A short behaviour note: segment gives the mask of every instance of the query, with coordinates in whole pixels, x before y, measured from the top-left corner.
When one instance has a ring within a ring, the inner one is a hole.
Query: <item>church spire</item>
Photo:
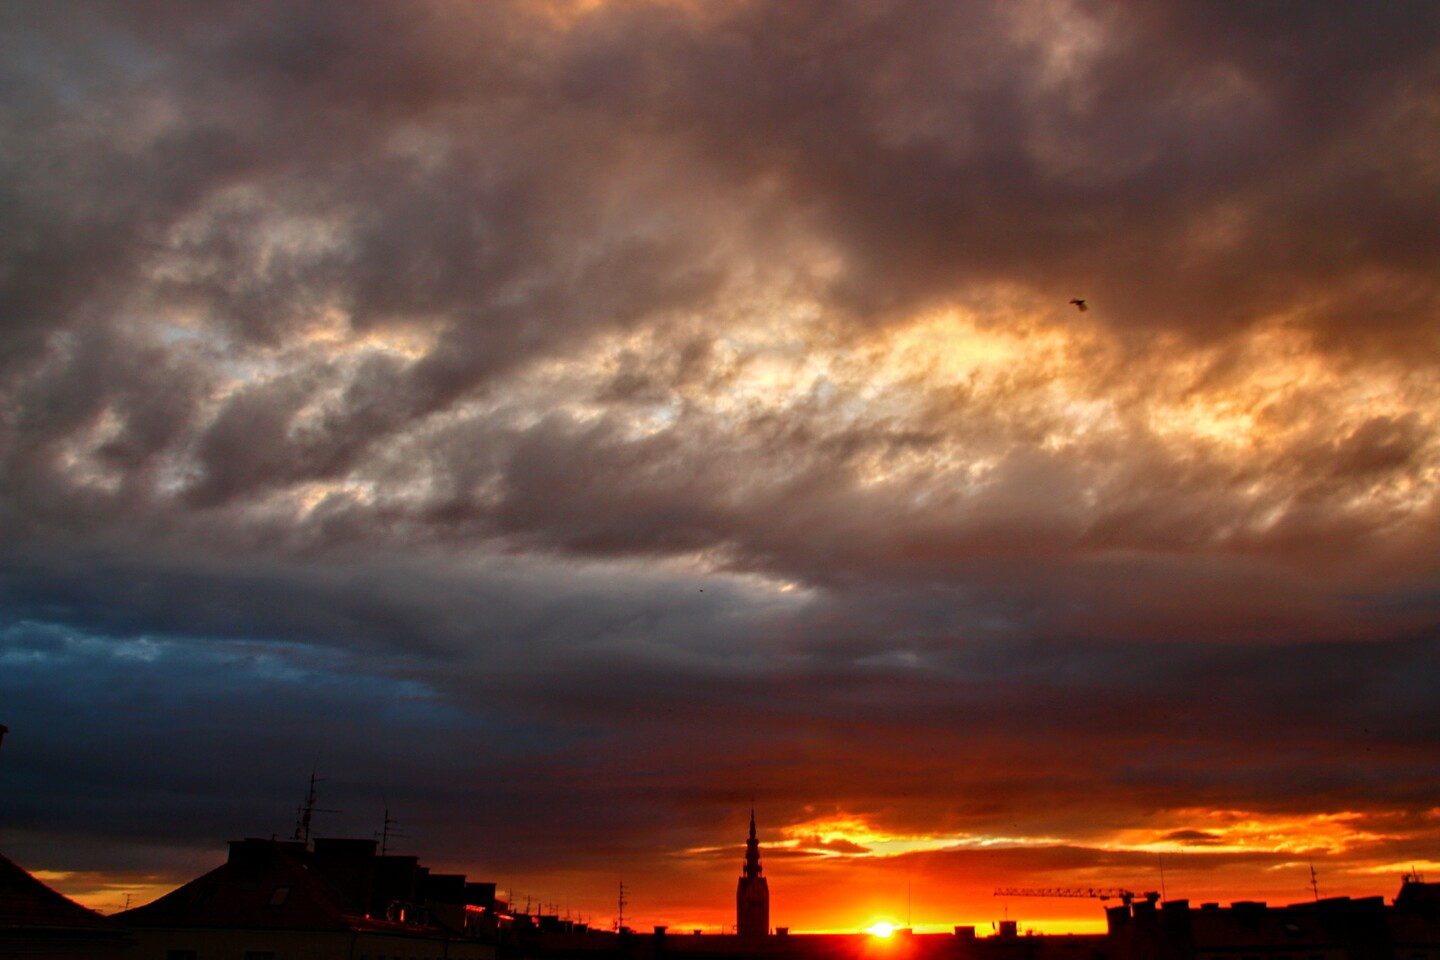
[[[737,917],[736,932],[743,936],[766,936],[769,932],[769,900],[767,880],[762,874],[755,820],[754,806],[752,802],[743,873],[737,884]]]
[[[744,877],[750,881],[760,877],[762,872],[759,855],[758,841],[756,831],[754,808],[752,804],[749,827],[749,834],[746,845],[746,851],[744,869]]]

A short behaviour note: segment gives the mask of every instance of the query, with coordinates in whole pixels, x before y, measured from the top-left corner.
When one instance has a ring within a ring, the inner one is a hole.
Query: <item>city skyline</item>
[[[987,925],[1008,910],[1049,930],[1103,925],[1097,902],[994,898],[997,887],[1126,887],[1200,900],[1298,902],[1320,893],[1390,895],[1404,872],[1440,869],[1440,58],[1440,5],[1082,0],[548,0],[0,4],[0,723],[0,851],[57,890],[108,910],[198,875],[228,839],[288,834],[309,775],[319,777],[319,834],[368,838],[389,813],[426,862],[605,919],[624,880],[639,922],[714,929],[733,924],[748,810],[754,802],[773,926],[854,931],[879,921]]]

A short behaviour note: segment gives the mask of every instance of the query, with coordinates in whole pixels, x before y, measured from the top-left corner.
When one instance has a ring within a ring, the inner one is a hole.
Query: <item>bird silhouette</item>
[[[1077,298],[1069,300],[1069,302],[1077,307],[1079,311],[1086,311],[1088,308],[1086,300]]]

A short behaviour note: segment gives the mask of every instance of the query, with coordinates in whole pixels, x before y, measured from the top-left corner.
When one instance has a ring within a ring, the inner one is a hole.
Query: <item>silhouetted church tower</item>
[[[744,871],[738,882],[736,897],[737,920],[736,931],[739,936],[765,936],[769,934],[769,897],[767,879],[762,876],[755,825],[754,810],[752,806],[744,867]]]

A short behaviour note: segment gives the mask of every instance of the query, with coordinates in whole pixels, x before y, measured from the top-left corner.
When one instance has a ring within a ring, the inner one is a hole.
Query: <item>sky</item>
[[[518,903],[610,926],[623,880],[628,924],[729,930],[752,802],[776,926],[851,931],[882,919],[936,929],[1009,917],[1036,929],[1092,929],[1104,921],[1098,901],[993,896],[997,887],[1108,886],[1218,902],[1394,894],[1406,870],[1440,872],[1440,9],[1431,2],[1208,4],[1175,0],[535,0],[33,3],[0,4],[0,719],[0,850],[57,888],[107,912],[152,898],[222,862],[228,839],[290,834],[311,773],[318,778],[317,836],[369,836],[396,819],[391,848],[498,885]]]

